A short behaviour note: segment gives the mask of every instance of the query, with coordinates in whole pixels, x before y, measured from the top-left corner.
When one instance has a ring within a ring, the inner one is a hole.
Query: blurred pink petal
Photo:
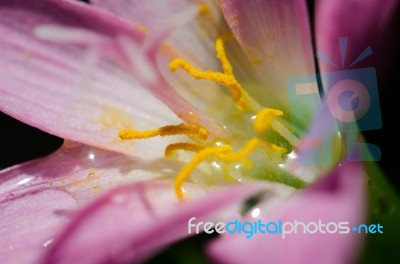
[[[395,8],[399,3],[395,0],[380,1],[378,0],[320,0],[316,2],[316,19],[315,23],[316,29],[316,38],[317,48],[330,58],[337,66],[336,68],[325,61],[319,60],[320,67],[322,72],[336,70],[353,66],[352,63],[369,47],[374,47],[372,51],[373,53],[377,47],[383,47],[383,37],[389,23],[393,17]],[[346,53],[342,66],[341,56],[338,37],[348,37]]]
[[[254,85],[245,86],[261,103],[273,107],[279,107],[285,109],[289,109],[289,105],[286,88],[286,82],[289,77],[300,76],[313,73],[315,71],[314,67],[312,50],[311,35],[307,9],[305,1],[301,0],[279,1],[259,1],[221,0],[220,5],[223,13],[227,22],[253,67],[264,81],[254,89]],[[292,117],[296,120],[305,120],[307,111],[307,106],[303,106],[299,111],[299,116]]]
[[[218,263],[266,263],[296,263],[319,264],[354,263],[357,255],[362,235],[355,234],[351,229],[349,234],[305,234],[299,233],[295,235],[288,234],[284,240],[281,235],[257,234],[247,240],[243,234],[224,235],[210,246],[209,252],[214,260]],[[256,207],[261,209],[260,217],[254,218],[249,216],[242,221],[255,221],[259,219],[265,223],[269,221],[291,221],[316,222],[320,220],[324,223],[345,221],[350,223],[349,228],[364,223],[364,201],[366,197],[364,191],[365,177],[362,166],[357,163],[345,163],[308,188],[298,193],[291,199],[280,204],[275,211],[271,210],[269,202]],[[257,254],[248,254],[248,252],[257,252]]]
[[[163,190],[153,193],[156,198],[166,198],[165,188],[169,188],[170,199],[177,200],[170,180],[184,164],[175,161],[155,160],[147,162],[138,160],[121,154],[113,153],[82,145],[70,143],[48,157],[9,168],[0,172],[0,258],[3,263],[32,263],[55,238],[75,214],[79,210],[102,193],[110,189],[126,184],[133,184],[137,182],[146,182],[146,186],[153,186],[153,180],[160,178],[164,179]],[[190,188],[190,194],[194,197],[203,193],[203,189],[189,183],[185,188]]]
[[[126,185],[110,192],[100,198],[80,212],[63,233],[49,249],[42,263],[110,263],[141,262],[169,244],[188,235],[187,226],[188,219],[195,216],[200,220],[207,221],[215,217],[215,213],[240,202],[258,189],[255,185],[238,185],[220,189],[200,199],[195,198],[182,204],[176,197],[169,183],[162,182],[154,183],[146,182],[132,185]]]

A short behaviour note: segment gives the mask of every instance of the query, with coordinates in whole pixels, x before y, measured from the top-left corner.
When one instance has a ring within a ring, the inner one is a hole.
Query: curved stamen
[[[226,152],[231,151],[232,148],[229,146],[222,146],[218,147],[212,148],[207,148],[200,151],[179,173],[176,177],[174,181],[174,183],[175,191],[179,199],[183,200],[184,198],[182,186],[183,182],[188,178],[193,170],[203,161],[208,158],[208,157],[217,155]]]
[[[205,129],[194,125],[190,125],[182,123],[178,125],[169,125],[155,129],[151,130],[141,131],[129,129],[123,129],[119,131],[119,137],[124,140],[133,139],[144,139],[159,136],[185,135],[192,136],[200,138],[198,139],[206,140],[209,134],[209,132]]]
[[[279,152],[284,152],[286,149],[260,139],[256,138],[251,138],[244,147],[237,152],[230,152],[232,153],[218,155],[218,159],[219,158],[224,161],[232,162],[237,161],[241,161],[247,158],[252,151],[259,147],[267,147],[274,151]]]
[[[178,68],[182,68],[196,79],[198,80],[200,79],[211,80],[216,82],[220,84],[229,89],[232,95],[233,100],[238,106],[240,110],[249,111],[257,107],[252,106],[253,101],[249,101],[249,97],[246,91],[244,90],[236,79],[233,73],[233,68],[228,58],[227,58],[224,46],[224,38],[217,38],[215,45],[216,55],[221,64],[223,69],[223,73],[209,70],[205,71],[199,70],[190,64],[185,60],[181,58],[176,59],[171,62],[169,66],[171,72],[175,72]]]
[[[177,143],[169,144],[165,149],[165,156],[168,157],[169,157],[173,155],[175,151],[180,150],[190,151],[193,152],[198,152],[205,148],[203,147],[195,144],[184,142],[179,142],[181,143]]]
[[[257,114],[253,124],[255,131],[260,134],[265,132],[270,126],[272,122],[276,117],[284,115],[283,114],[283,112],[279,110],[275,109],[267,108],[265,108],[260,111]]]

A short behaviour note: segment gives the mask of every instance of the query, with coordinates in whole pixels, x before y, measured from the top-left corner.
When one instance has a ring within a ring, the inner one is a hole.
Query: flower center
[[[171,157],[178,150],[196,153],[193,157],[175,177],[174,184],[176,194],[180,199],[184,199],[184,191],[182,187],[183,183],[187,180],[195,169],[202,163],[216,160],[221,163],[228,180],[236,179],[231,176],[230,170],[254,170],[253,161],[262,162],[267,157],[271,160],[275,161],[274,165],[285,161],[284,155],[289,153],[288,145],[291,149],[298,144],[298,139],[279,121],[279,117],[283,115],[283,112],[277,109],[267,108],[262,107],[252,98],[248,94],[242,87],[235,77],[233,71],[233,67],[226,55],[224,46],[224,42],[233,37],[221,37],[216,40],[215,47],[216,55],[222,66],[223,72],[209,71],[202,71],[193,66],[182,58],[178,58],[172,61],[169,65],[170,70],[174,72],[181,68],[198,80],[202,79],[214,81],[226,88],[230,91],[233,101],[239,110],[247,115],[251,116],[253,129],[256,135],[245,141],[236,142],[229,142],[209,138],[209,133],[206,129],[199,126],[186,124],[170,125],[147,131],[140,131],[128,129],[120,130],[119,137],[124,140],[143,139],[159,136],[187,135],[193,142],[179,142],[168,145],[165,149],[165,156]],[[264,135],[271,128],[289,143],[287,146],[277,145],[266,139]],[[261,159],[256,157],[261,155]]]

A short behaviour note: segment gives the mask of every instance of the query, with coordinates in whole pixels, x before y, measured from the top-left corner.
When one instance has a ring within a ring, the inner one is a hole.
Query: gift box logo
[[[336,121],[336,128],[345,139],[346,145],[346,156],[347,160],[357,160],[361,161],[372,160],[376,161],[381,159],[381,152],[378,146],[368,143],[364,143],[358,142],[359,131],[375,130],[382,128],[382,122],[377,81],[375,68],[371,67],[367,68],[351,68],[374,53],[369,46],[353,61],[347,66],[345,65],[346,51],[348,38],[343,37],[339,39],[339,46],[341,58],[341,68],[321,51],[317,51],[316,56],[324,62],[338,69],[337,71],[328,72],[317,75],[308,75],[289,78],[287,84],[287,89],[290,108],[289,110],[292,117],[298,115],[297,110],[300,105],[308,105],[314,114],[317,111],[327,111],[326,118],[330,118]],[[307,152],[305,160],[300,161],[302,165],[311,166],[330,166],[334,161],[334,139],[327,137],[324,138],[323,128],[321,128],[321,132],[319,136],[315,137],[311,136],[304,140],[306,146],[303,146],[303,150]],[[321,101],[320,92],[323,92],[327,104],[323,107]],[[321,80],[323,80],[323,91],[322,89]],[[322,121],[321,123],[330,123]],[[292,126],[296,125],[292,122]]]

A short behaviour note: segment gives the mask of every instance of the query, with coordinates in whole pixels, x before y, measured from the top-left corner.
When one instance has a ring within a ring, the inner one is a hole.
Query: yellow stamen
[[[242,89],[240,85],[233,77],[223,73],[211,71],[201,71],[195,68],[182,58],[179,58],[174,60],[170,63],[169,67],[172,72],[175,72],[178,68],[182,68],[186,71],[196,79],[198,80],[202,79],[215,81],[220,84],[230,89],[234,101],[237,102],[241,98],[242,94]]]
[[[241,161],[247,158],[248,155],[260,144],[261,140],[256,138],[251,138],[253,139],[249,140],[245,147],[235,153],[223,154],[217,156],[221,159],[221,160],[230,162],[235,161]]]
[[[183,142],[179,143],[176,143],[168,145],[165,149],[165,157],[172,156],[175,151],[178,150],[182,150],[194,152],[198,152],[205,148],[198,145],[190,143]]]
[[[234,102],[237,103],[240,109],[247,111],[249,110],[249,97],[247,93],[241,86],[236,79],[233,74],[233,68],[226,55],[223,38],[218,38],[216,41],[215,49],[219,60],[222,66],[224,73],[213,71],[201,71],[196,68],[190,64],[185,60],[181,58],[176,59],[171,62],[169,66],[171,72],[175,72],[178,68],[182,68],[191,75],[197,80],[201,79],[214,81],[222,85],[230,90]]]
[[[216,41],[215,48],[217,55],[217,57],[221,63],[223,69],[225,74],[233,76],[233,68],[226,55],[225,49],[224,47],[224,43],[222,38],[218,38]]]
[[[119,131],[119,137],[124,140],[133,139],[144,139],[153,137],[158,136],[185,135],[198,137],[203,140],[207,139],[209,132],[205,129],[194,125],[190,125],[184,123],[177,125],[168,125],[157,129],[142,131],[135,130],[129,129],[123,129]]]
[[[252,138],[247,142],[246,146],[242,148],[242,149],[235,153],[231,153],[218,155],[218,159],[219,158],[224,161],[230,162],[241,161],[247,159],[247,158],[251,152],[255,150],[257,147],[261,147],[264,146],[269,148],[273,150],[274,151],[281,152],[285,151],[285,148],[280,147],[268,142],[262,140],[257,138]]]
[[[275,118],[283,115],[283,112],[279,110],[275,109],[268,108],[264,108],[259,112],[257,114],[253,124],[254,128],[257,133],[263,133],[268,129]]]
[[[159,129],[148,130],[144,131],[140,131],[128,129],[123,129],[119,131],[119,135],[120,139],[126,140],[131,139],[144,139],[154,137],[159,135]]]
[[[198,154],[182,169],[176,177],[174,181],[175,192],[179,199],[183,200],[184,197],[183,192],[182,185],[184,181],[188,178],[193,170],[203,161],[208,158],[208,157],[217,155],[222,153],[231,151],[231,147],[229,146],[219,146],[221,147],[210,148],[206,148],[198,152]]]
[[[208,15],[210,12],[211,11],[209,5],[205,4],[200,4],[198,7],[198,11],[200,15]]]

